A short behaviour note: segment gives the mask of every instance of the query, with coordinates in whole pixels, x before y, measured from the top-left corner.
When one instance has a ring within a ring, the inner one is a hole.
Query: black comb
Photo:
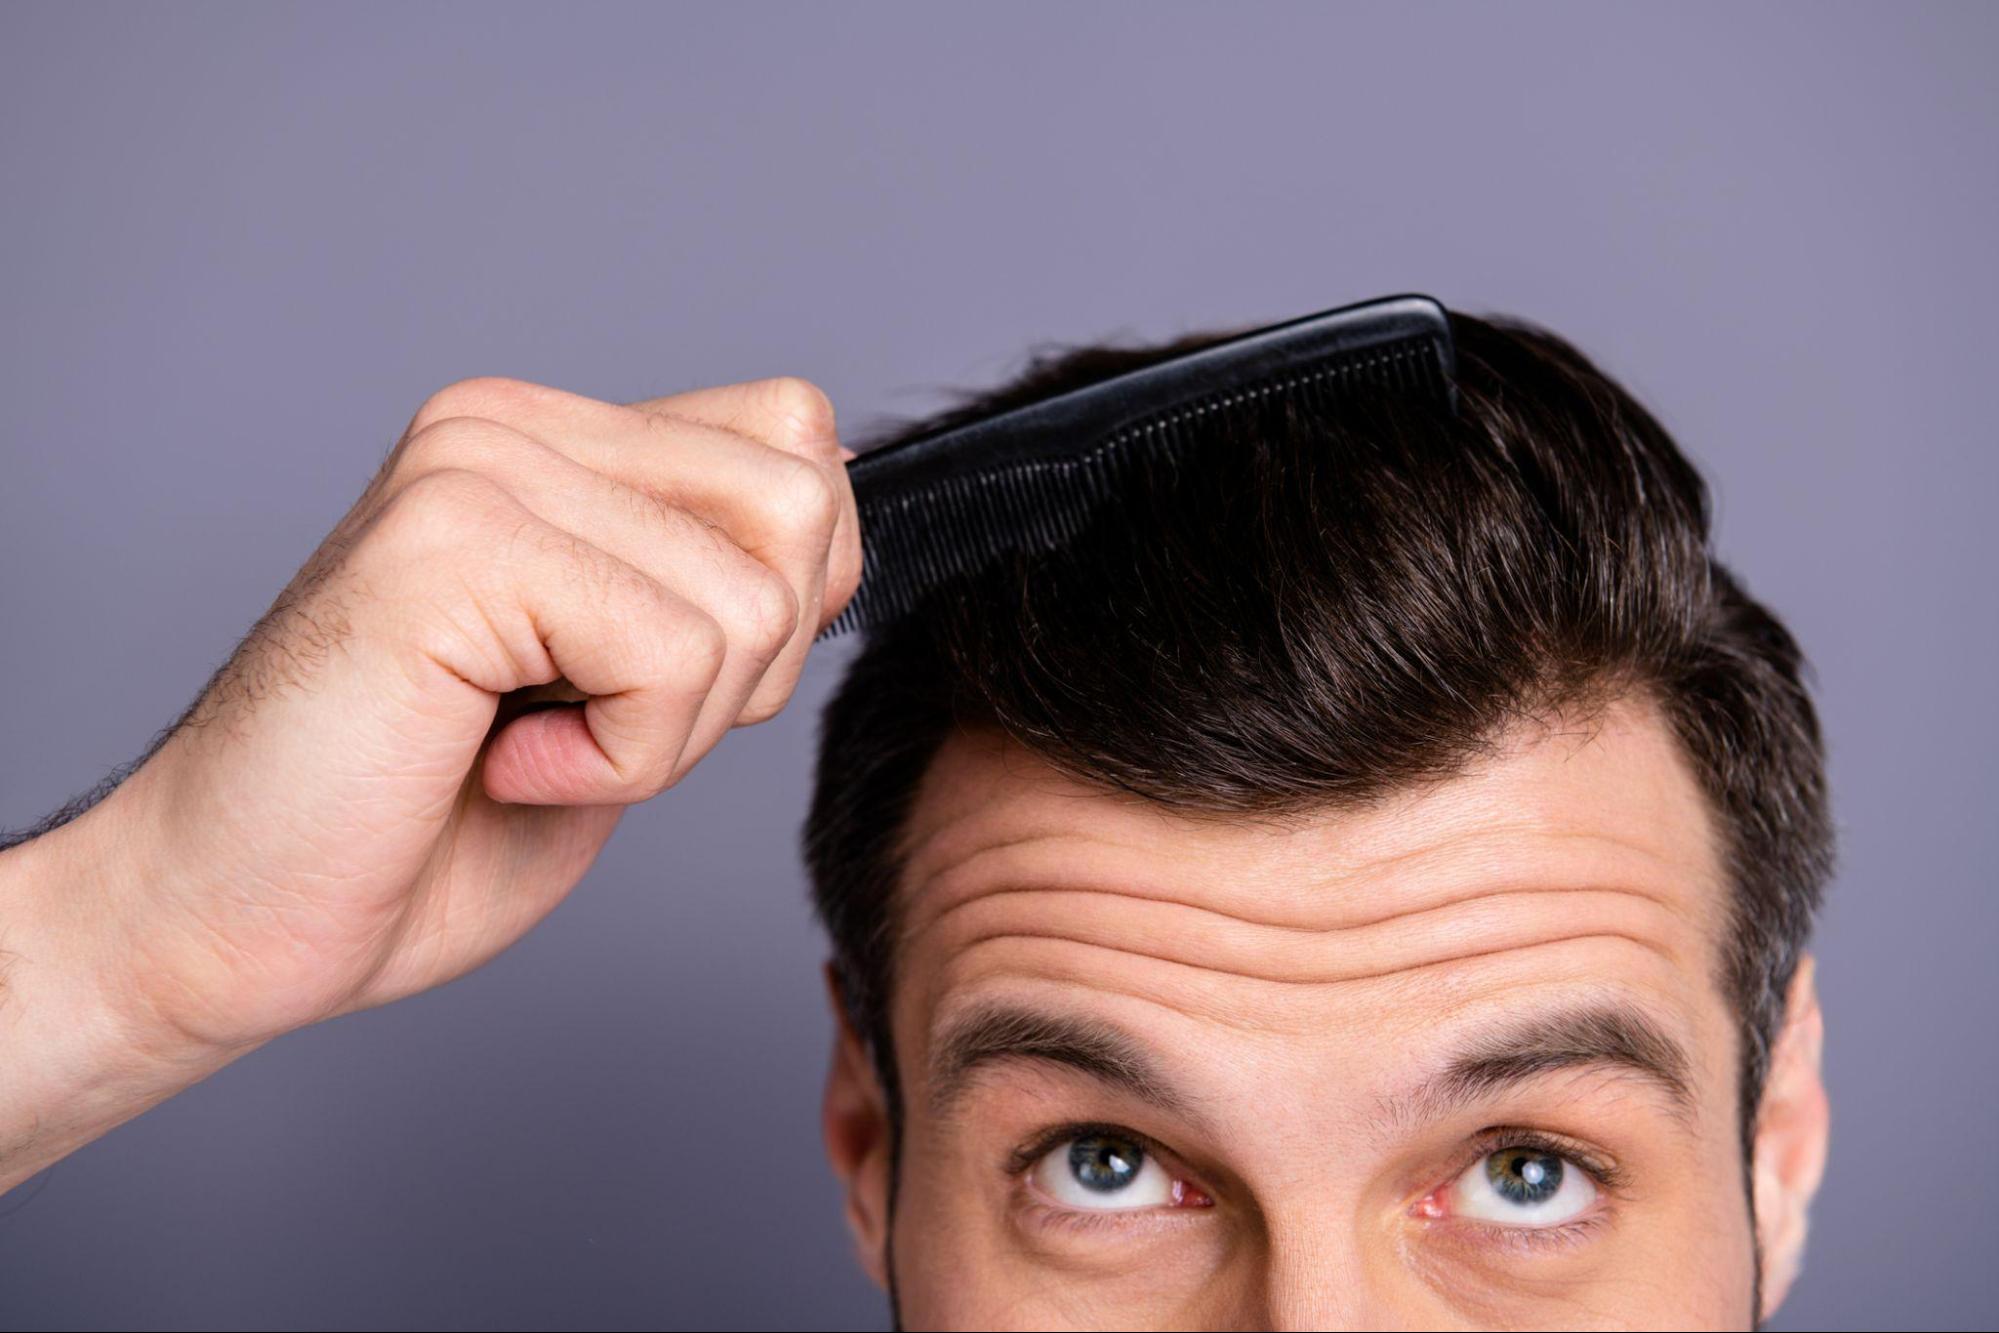
[[[847,464],[857,501],[863,548],[863,576],[857,593],[820,638],[879,625],[913,608],[925,594],[951,579],[975,573],[1011,553],[1053,550],[1078,532],[1092,513],[1116,494],[1119,476],[1136,462],[1173,447],[1183,425],[1220,413],[1268,405],[1273,396],[1294,395],[1325,403],[1358,386],[1436,395],[1455,409],[1454,353],[1447,313],[1437,300],[1403,294],[1339,308],[1262,329],[1056,396],[866,453]]]

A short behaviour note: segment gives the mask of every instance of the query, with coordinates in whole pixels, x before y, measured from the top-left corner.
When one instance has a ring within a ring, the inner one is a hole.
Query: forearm
[[[118,858],[104,809],[0,853],[0,1193],[226,1064],[243,1050],[221,1050],[184,1038],[148,1021],[129,1002],[137,991],[113,933],[99,928],[114,910]]]

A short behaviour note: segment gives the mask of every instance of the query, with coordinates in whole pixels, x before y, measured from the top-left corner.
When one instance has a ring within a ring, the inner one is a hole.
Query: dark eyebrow
[[[1398,1120],[1426,1120],[1548,1073],[1599,1065],[1634,1072],[1664,1094],[1677,1114],[1690,1115],[1694,1104],[1686,1050],[1643,1012],[1619,1004],[1555,1010],[1477,1037],[1395,1107]],[[981,1006],[949,1024],[936,1041],[931,1062],[932,1110],[942,1118],[963,1093],[975,1070],[1006,1059],[1038,1060],[1070,1067],[1172,1114],[1193,1118],[1192,1099],[1172,1087],[1140,1042],[1110,1022],[1008,1005]]]
[[[1695,1101],[1689,1079],[1690,1061],[1684,1047],[1639,1009],[1613,1004],[1554,1010],[1477,1037],[1447,1062],[1443,1069],[1420,1085],[1401,1110],[1426,1119],[1548,1073],[1597,1066],[1619,1068],[1635,1074],[1665,1095],[1675,1113],[1691,1115]]]
[[[952,1022],[937,1039],[931,1063],[932,1110],[941,1117],[949,1111],[978,1068],[1005,1060],[1036,1060],[1074,1068],[1114,1088],[1176,1115],[1188,1116],[1191,1100],[1173,1088],[1159,1071],[1156,1062],[1139,1042],[1113,1024],[1098,1020],[1008,1005],[981,1006]]]

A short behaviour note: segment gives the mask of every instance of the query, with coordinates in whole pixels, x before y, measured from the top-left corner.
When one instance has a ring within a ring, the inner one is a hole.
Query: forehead
[[[1235,1066],[1271,1059],[1296,1072],[1303,1060],[1352,1080],[1360,1037],[1370,1049],[1487,1024],[1500,1011],[1585,998],[1633,1003],[1699,1048],[1713,1045],[1727,1027],[1715,976],[1727,893],[1709,809],[1669,728],[1648,702],[1626,699],[1581,718],[1521,722],[1458,776],[1349,808],[1278,817],[1186,814],[1069,780],[1020,747],[988,732],[961,732],[943,746],[917,797],[907,829],[894,1019],[900,1046],[920,1061],[927,1038],[959,1014],[997,999],[1111,1015],[1151,1033],[1226,1044]]]

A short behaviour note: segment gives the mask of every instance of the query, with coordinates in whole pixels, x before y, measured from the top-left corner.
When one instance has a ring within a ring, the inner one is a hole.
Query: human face
[[[1348,810],[1280,819],[1188,816],[1077,784],[994,735],[957,735],[939,753],[910,816],[892,1018],[905,1118],[893,1210],[867,1198],[865,1162],[849,1212],[892,1269],[903,1320],[912,1327],[1746,1327],[1754,1316],[1755,1251],[1736,1112],[1737,1027],[1717,981],[1726,900],[1715,827],[1682,754],[1654,709],[1625,701],[1582,721],[1521,724],[1459,777]],[[856,1107],[852,1057],[829,1092],[829,1138],[840,1138],[835,1106]]]

